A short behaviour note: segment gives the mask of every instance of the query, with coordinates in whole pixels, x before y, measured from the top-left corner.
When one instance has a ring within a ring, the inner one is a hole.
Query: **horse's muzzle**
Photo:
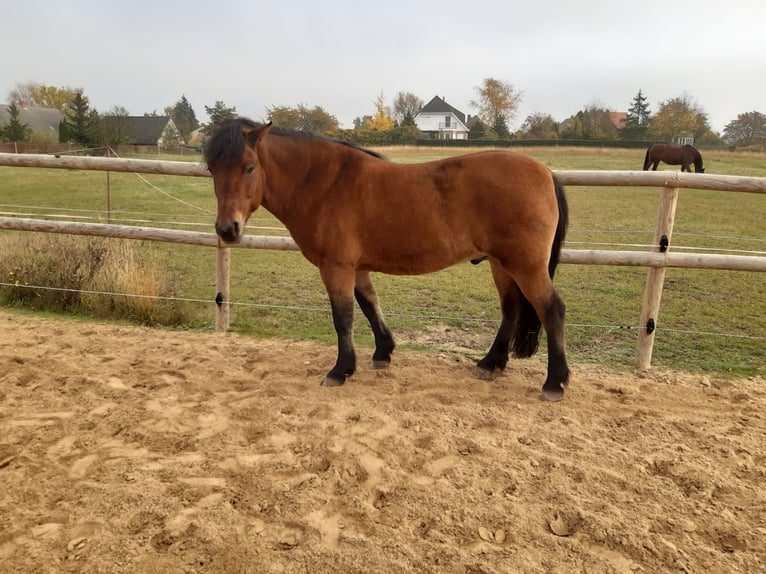
[[[225,225],[216,222],[215,227],[217,234],[224,243],[233,244],[239,243],[241,240],[243,230],[243,226],[236,220],[234,220]]]

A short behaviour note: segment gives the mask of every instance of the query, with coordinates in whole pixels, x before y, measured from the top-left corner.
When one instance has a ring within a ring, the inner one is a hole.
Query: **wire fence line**
[[[231,301],[220,302],[213,299],[138,294],[32,285],[18,282],[0,282],[0,287],[7,287],[102,296],[132,298],[174,302],[205,304],[210,306],[224,304],[233,307],[242,307],[279,310],[294,312],[312,312],[330,315],[330,310],[328,306],[319,307],[315,306],[271,304]],[[386,316],[391,317],[435,321],[449,321],[469,323],[479,323],[495,326],[499,324],[499,320],[494,319],[460,316],[414,313],[387,312]],[[741,334],[691,330],[657,327],[657,331],[669,333],[766,341],[766,336],[758,336]],[[567,322],[566,328],[636,331],[642,327],[638,324],[624,325],[584,323]]]

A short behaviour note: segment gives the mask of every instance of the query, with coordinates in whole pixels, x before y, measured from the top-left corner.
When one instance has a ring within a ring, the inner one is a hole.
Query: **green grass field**
[[[653,365],[721,375],[766,375],[766,278],[763,273],[668,269],[654,348]],[[433,275],[414,277],[375,276],[382,307],[401,347],[429,350],[457,350],[478,358],[489,347],[499,315],[498,303],[487,265],[463,264]],[[307,338],[335,342],[327,299],[317,271],[297,253],[234,249],[232,253],[232,329],[261,337]],[[601,363],[616,369],[633,367],[639,315],[647,270],[636,267],[561,265],[555,281],[567,304],[569,361]],[[659,198],[659,188],[567,187],[571,212],[567,249],[644,249],[653,237]],[[112,173],[109,177],[110,220],[119,223],[212,231],[216,203],[210,179]],[[737,253],[766,251],[763,220],[766,215],[766,195],[681,189],[672,246]],[[0,167],[0,212],[79,221],[107,221],[106,173],[99,172]],[[159,256],[175,279],[177,297],[212,300],[215,296],[215,252],[208,248],[141,242],[141,247]],[[539,159],[552,169],[639,170],[643,163],[643,150],[568,148],[513,148]],[[766,154],[703,152],[707,173],[766,177]],[[385,148],[378,150],[395,162],[428,161],[471,151],[443,148]],[[187,304],[182,327],[211,328],[214,316],[213,302]],[[248,225],[250,234],[281,234],[279,222],[260,209]],[[373,342],[359,312],[356,336],[362,358]],[[0,273],[7,274],[8,253],[3,253],[3,239],[13,232],[0,232]]]

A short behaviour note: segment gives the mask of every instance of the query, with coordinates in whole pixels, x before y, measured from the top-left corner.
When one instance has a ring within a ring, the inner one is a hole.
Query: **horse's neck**
[[[299,202],[304,205],[314,197],[322,196],[322,184],[330,179],[324,171],[334,169],[329,165],[336,162],[325,162],[321,154],[322,146],[333,144],[283,136],[271,135],[264,139],[262,151],[259,152],[259,157],[264,173],[262,205],[289,228],[290,214],[298,211],[295,205]]]
[[[263,192],[262,205],[270,212],[283,222],[287,216],[298,192],[298,182],[305,179],[305,174],[309,167],[308,162],[301,159],[305,156],[294,147],[299,144],[286,137],[274,135],[268,135],[259,147],[259,161],[263,169]]]

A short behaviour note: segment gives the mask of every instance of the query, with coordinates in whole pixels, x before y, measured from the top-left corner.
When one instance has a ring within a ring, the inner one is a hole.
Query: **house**
[[[617,130],[624,129],[627,125],[627,112],[619,112],[609,111],[609,117],[612,124]]]
[[[59,139],[59,130],[60,124],[63,119],[63,114],[59,109],[30,106],[25,107],[21,105],[17,105],[18,113],[18,120],[22,125],[27,124],[32,131],[32,139],[37,140],[47,140],[58,143]],[[10,105],[4,104],[0,106],[0,126],[7,126],[10,122]]]
[[[469,130],[466,124],[466,115],[449,104],[442,98],[434,96],[421,110],[415,117],[414,120],[419,130],[423,133],[423,137],[429,139],[467,139]]]
[[[172,146],[181,145],[185,143],[179,130],[171,118],[167,116],[104,116],[102,120],[106,137],[112,143],[139,146],[155,146],[161,150]]]

